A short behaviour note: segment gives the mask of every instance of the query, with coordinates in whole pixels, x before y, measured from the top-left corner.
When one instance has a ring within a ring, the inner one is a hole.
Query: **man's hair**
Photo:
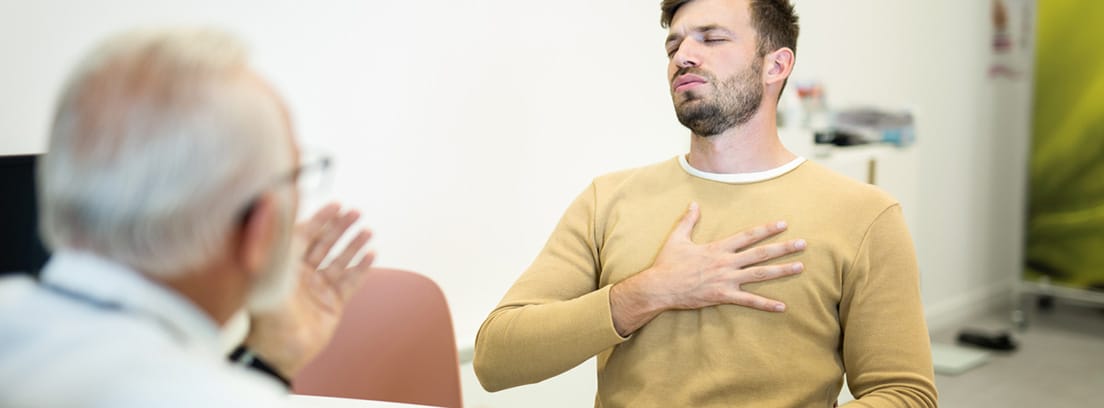
[[[765,55],[781,48],[788,47],[796,53],[797,40],[799,33],[798,17],[790,0],[750,0],[750,14],[752,23],[758,34],[757,50],[760,56]],[[662,0],[661,5],[661,27],[668,28],[678,10],[683,6],[695,0]]]
[[[274,94],[266,90],[248,67],[246,49],[231,35],[203,28],[128,32],[110,39],[86,58],[69,80],[60,97],[50,136],[48,151],[38,168],[42,234],[51,248],[90,251],[156,277],[169,278],[202,266],[220,252],[250,201],[292,164],[291,137],[282,105]]]

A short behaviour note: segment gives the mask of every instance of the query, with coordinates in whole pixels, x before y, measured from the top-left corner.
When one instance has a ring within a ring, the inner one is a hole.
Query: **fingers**
[[[332,218],[315,237],[313,241],[308,243],[308,250],[305,257],[307,264],[316,268],[322,263],[333,248],[334,245],[348,229],[361,215],[355,210],[351,210],[335,218]]]
[[[761,282],[799,274],[804,270],[804,264],[799,262],[785,264],[762,266],[755,267],[738,270],[736,273],[738,276],[736,280],[741,283],[746,283]]]
[[[345,268],[349,266],[356,255],[358,253],[367,245],[371,237],[371,232],[368,230],[362,230],[348,243],[342,252],[333,259],[331,265],[336,266],[339,268]]]
[[[368,250],[361,259],[359,263],[354,267],[349,268],[338,284],[339,293],[342,299],[346,300],[354,294],[363,284],[367,275],[371,269],[371,266],[374,261],[376,254],[374,250]]]
[[[734,259],[734,266],[740,268],[765,262],[798,252],[803,251],[807,246],[806,240],[801,239],[779,243],[769,244],[744,250],[736,253]]]
[[[375,250],[368,250],[360,260],[356,267],[362,271],[362,275],[371,269],[371,267],[375,260],[376,256]]]
[[[314,214],[308,220],[297,225],[297,229],[308,242],[313,242],[316,237],[330,220],[336,217],[341,207],[338,203],[329,203]]]
[[[741,291],[734,294],[731,303],[737,305],[743,306],[761,311],[772,312],[783,312],[787,307],[781,302],[750,293]]]
[[[729,251],[737,251],[748,247],[754,244],[776,235],[786,230],[789,227],[785,221],[778,221],[778,222],[766,224],[746,230],[724,239],[720,243],[721,247]]]
[[[686,212],[679,222],[676,226],[670,237],[675,238],[684,239],[688,241],[691,240],[691,234],[700,217],[700,210],[699,205],[695,202],[691,202]]]
[[[361,277],[367,270],[374,258],[374,254],[369,253],[356,264],[353,263],[356,256],[365,249],[371,237],[371,231],[363,230],[358,233],[322,272],[326,275],[326,279],[335,286],[342,298],[345,298],[357,289]]]

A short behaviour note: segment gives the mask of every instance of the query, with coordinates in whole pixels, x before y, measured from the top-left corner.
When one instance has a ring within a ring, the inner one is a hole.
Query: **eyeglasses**
[[[301,165],[277,177],[252,198],[242,211],[239,218],[241,225],[249,218],[255,209],[257,201],[263,193],[289,182],[294,182],[301,202],[307,196],[321,192],[329,187],[331,179],[331,170],[333,159],[328,155],[309,151],[301,154]]]
[[[331,156],[315,152],[307,152],[302,153],[301,165],[279,180],[270,188],[288,181],[294,180],[300,196],[300,198],[310,195],[322,192],[329,188],[332,178],[332,169],[333,160]]]

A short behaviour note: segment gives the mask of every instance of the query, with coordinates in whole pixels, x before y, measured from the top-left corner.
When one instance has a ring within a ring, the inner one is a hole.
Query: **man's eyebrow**
[[[697,33],[719,32],[730,35],[733,33],[726,28],[717,24],[710,24],[707,25],[695,27],[691,29],[692,32]],[[665,44],[669,44],[672,42],[682,38],[682,35],[677,33],[670,33],[665,40]]]
[[[700,33],[715,32],[720,32],[726,34],[732,34],[732,31],[722,26],[716,24],[704,25],[706,26],[697,27],[692,31]]]

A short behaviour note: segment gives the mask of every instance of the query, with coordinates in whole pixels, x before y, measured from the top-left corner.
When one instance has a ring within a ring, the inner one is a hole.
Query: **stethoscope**
[[[121,303],[102,300],[82,292],[52,283],[40,280],[38,283],[40,287],[57,296],[75,302],[94,307],[94,308],[109,312],[128,314],[152,320],[170,333],[175,340],[183,346],[186,342],[187,335],[178,327],[163,317],[157,316],[151,313],[128,307]]]

